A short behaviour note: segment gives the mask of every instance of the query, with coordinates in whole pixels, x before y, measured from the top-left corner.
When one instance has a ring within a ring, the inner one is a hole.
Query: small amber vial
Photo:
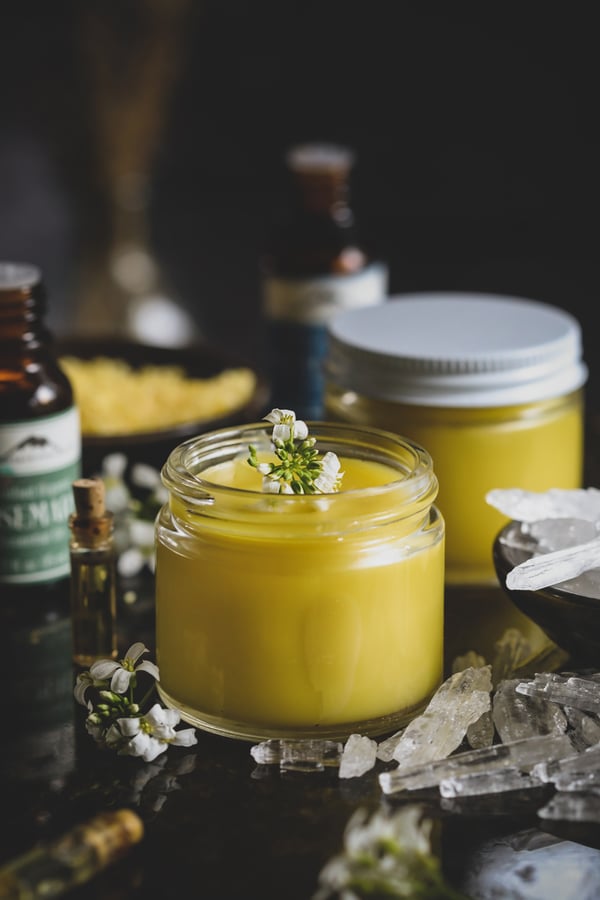
[[[116,658],[118,653],[116,623],[116,552],[113,540],[114,516],[105,506],[105,486],[101,479],[81,478],[73,483],[75,510],[69,521],[71,534],[70,547],[71,571],[71,611],[73,646],[73,660],[77,666],[87,667],[100,658]]]

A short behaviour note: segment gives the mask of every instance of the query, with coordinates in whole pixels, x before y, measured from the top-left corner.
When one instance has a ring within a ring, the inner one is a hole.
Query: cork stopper
[[[105,508],[105,485],[101,478],[79,478],[72,483],[72,487],[75,505],[75,511],[70,520],[70,525],[75,539],[84,546],[93,547],[99,547],[110,539],[114,525],[114,518],[112,513]]]
[[[101,812],[80,827],[82,841],[94,850],[98,868],[104,868],[120,858],[135,844],[140,842],[144,834],[143,822],[137,814],[130,809],[125,808],[114,811]]]
[[[101,518],[105,513],[105,489],[104,482],[98,478],[82,478],[73,482],[72,486],[74,495],[75,506],[77,514],[81,519]]]

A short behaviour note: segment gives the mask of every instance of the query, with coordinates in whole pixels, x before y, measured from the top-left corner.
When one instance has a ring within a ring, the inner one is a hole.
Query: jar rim
[[[214,503],[216,498],[238,498],[247,503],[256,503],[257,498],[268,498],[270,506],[276,509],[292,506],[296,510],[312,508],[323,505],[324,501],[338,505],[354,503],[358,496],[390,498],[390,502],[431,506],[437,494],[438,484],[429,452],[415,441],[398,434],[371,426],[315,421],[307,422],[311,436],[316,438],[318,451],[322,453],[331,450],[341,456],[363,458],[379,462],[398,472],[398,477],[386,483],[325,494],[267,494],[260,490],[220,484],[203,477],[202,471],[220,462],[231,461],[243,453],[247,454],[249,444],[270,441],[272,425],[263,421],[224,428],[204,433],[183,442],[172,450],[163,467],[161,474],[162,482],[172,494],[182,497],[190,504],[204,506]]]

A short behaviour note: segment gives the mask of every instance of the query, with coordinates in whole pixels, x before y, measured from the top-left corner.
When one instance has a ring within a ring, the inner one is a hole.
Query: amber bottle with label
[[[81,444],[79,418],[69,381],[57,363],[51,336],[45,325],[46,297],[40,269],[28,263],[0,262],[0,627],[6,643],[0,662],[0,677],[4,691],[4,710],[14,728],[15,741],[3,743],[1,769],[16,776],[39,777],[44,773],[60,776],[73,763],[68,751],[73,725],[73,715],[70,598],[69,516],[73,508],[72,482],[80,473]]]
[[[80,474],[81,444],[79,418],[70,382],[58,364],[51,335],[45,325],[46,297],[40,269],[30,264],[0,262],[0,585],[3,603],[11,596],[23,598],[59,592],[69,593],[70,564],[68,519],[73,507],[72,482]]]
[[[327,347],[327,324],[333,315],[342,310],[381,303],[386,298],[388,277],[387,266],[370,255],[359,236],[356,218],[350,202],[350,178],[355,156],[350,148],[332,144],[310,143],[292,147],[285,157],[290,177],[290,191],[286,217],[272,229],[261,263],[262,312],[268,367],[272,390],[271,405],[294,409],[298,416],[309,419],[321,419],[323,411],[323,363]]]

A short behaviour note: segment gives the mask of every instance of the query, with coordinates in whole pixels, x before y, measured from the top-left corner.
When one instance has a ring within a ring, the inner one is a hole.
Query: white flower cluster
[[[432,853],[430,840],[432,821],[424,816],[424,810],[419,804],[409,804],[390,814],[377,810],[370,818],[367,809],[358,808],[350,819],[345,830],[343,852],[331,859],[320,872],[319,887],[312,900],[329,900],[334,897],[346,900],[361,900],[365,897],[423,898],[436,898],[440,900],[467,900],[445,882],[438,859]]]
[[[159,703],[154,703],[145,714],[142,708],[155,689],[155,682],[159,680],[158,666],[148,660],[138,661],[148,651],[143,643],[138,642],[131,645],[123,659],[119,661],[104,659],[98,660],[91,665],[89,670],[78,675],[74,690],[75,700],[87,708],[86,730],[100,746],[116,750],[118,754],[140,757],[149,763],[171,746],[190,747],[198,742],[193,728],[176,731],[174,727],[180,723],[180,715],[176,710],[163,708]],[[137,677],[142,671],[152,679],[152,685],[140,704],[134,700],[134,691],[137,685]],[[97,698],[96,705],[87,697],[91,689]]]
[[[121,453],[112,453],[103,458],[100,476],[105,484],[107,506],[115,515],[115,543],[118,551],[117,568],[120,575],[124,577],[136,576],[145,566],[154,573],[155,563],[154,532],[154,520],[157,512],[167,499],[168,493],[161,481],[159,471],[144,463],[135,463],[131,465],[130,479],[132,487],[145,496],[143,502],[133,496],[132,490],[128,484],[125,475],[128,463],[127,457]]]
[[[269,493],[302,494],[329,493],[339,490],[343,474],[340,470],[340,461],[335,453],[327,452],[320,458],[318,452],[315,448],[316,440],[308,435],[308,427],[304,421],[296,419],[294,410],[275,408],[263,418],[273,424],[272,440],[278,462],[259,462],[254,446],[249,448],[250,455],[248,462],[263,476],[262,491]]]

